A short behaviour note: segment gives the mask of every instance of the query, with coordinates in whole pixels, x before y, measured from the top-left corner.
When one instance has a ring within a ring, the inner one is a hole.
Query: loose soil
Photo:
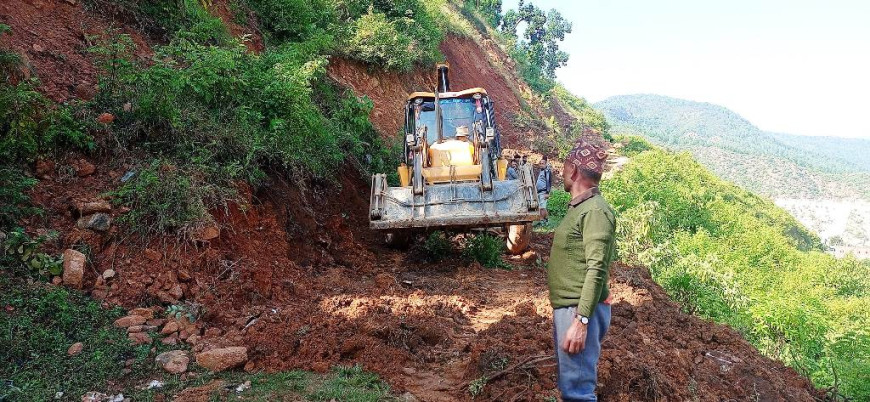
[[[88,252],[90,269],[85,272],[85,289],[94,297],[129,308],[182,303],[197,312],[198,350],[226,346],[248,346],[250,361],[247,370],[273,371],[300,369],[324,372],[334,365],[358,364],[381,375],[398,393],[409,391],[423,401],[471,400],[468,384],[481,378],[491,378],[475,400],[541,400],[556,395],[550,308],[547,299],[545,263],[551,237],[539,234],[532,247],[544,259],[508,260],[513,270],[486,269],[455,256],[439,264],[425,262],[418,248],[402,252],[382,247],[380,235],[367,229],[368,181],[353,172],[338,176],[335,183],[289,182],[274,174],[270,183],[257,190],[242,188],[242,201],[211,212],[220,227],[219,237],[208,240],[170,236],[141,239],[123,235],[117,224],[106,234],[75,228],[75,201],[96,199],[116,187],[131,165],[121,160],[95,159],[96,173],[78,178],[73,167],[82,157],[73,155],[61,160],[33,191],[33,199],[46,213],[23,221],[30,232],[59,231],[62,237],[47,245],[51,252],[75,246]],[[599,374],[599,390],[602,401],[673,400],[724,400],[810,401],[819,393],[795,371],[764,357],[733,330],[684,314],[651,279],[646,268],[615,265],[610,284],[614,296],[612,327],[604,342]],[[97,73],[85,56],[86,35],[112,26],[86,12],[74,1],[14,1],[0,3],[0,21],[12,26],[14,34],[0,41],[23,55],[44,84],[43,90],[56,101],[91,96]],[[509,147],[526,149],[530,133],[515,123],[522,106],[519,87],[489,57],[500,52],[494,45],[449,37],[441,47],[452,66],[454,88],[485,85],[500,106],[502,132]],[[359,63],[333,58],[329,68],[330,77],[375,101],[372,119],[383,136],[397,135],[401,125],[400,109],[408,92],[435,87],[432,72],[375,74]],[[98,276],[110,268],[117,274],[106,282]],[[117,207],[111,214],[116,219],[124,215]],[[219,13],[227,20],[230,12],[223,7]]]

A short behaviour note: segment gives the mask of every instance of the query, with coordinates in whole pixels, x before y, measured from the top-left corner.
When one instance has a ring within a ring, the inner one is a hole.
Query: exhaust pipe
[[[436,68],[438,81],[438,92],[450,92],[449,77],[449,65],[445,63],[443,64],[438,64]]]

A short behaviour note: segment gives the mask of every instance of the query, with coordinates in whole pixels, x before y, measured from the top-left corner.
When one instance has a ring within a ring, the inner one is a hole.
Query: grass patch
[[[378,375],[373,373],[364,371],[360,365],[353,366],[338,366],[332,369],[332,373],[318,388],[315,392],[308,395],[308,400],[322,402],[336,400],[350,402],[374,402],[383,400],[389,397],[389,386],[381,381]]]
[[[0,274],[0,316],[0,362],[0,400],[19,401],[51,401],[59,391],[64,393],[64,399],[76,399],[87,392],[104,388],[108,380],[121,374],[125,360],[148,354],[149,345],[138,347],[130,346],[125,332],[113,327],[112,322],[124,314],[120,309],[105,310],[95,301],[77,292]],[[84,350],[76,356],[67,356],[68,347],[77,342],[84,342]]]

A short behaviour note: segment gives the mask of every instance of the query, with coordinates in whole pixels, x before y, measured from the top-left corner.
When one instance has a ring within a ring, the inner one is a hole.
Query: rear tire
[[[392,231],[385,234],[385,244],[389,247],[398,249],[402,249],[407,248],[410,242],[411,236],[407,231]]]
[[[532,230],[532,224],[520,224],[518,225],[509,225],[508,228],[506,242],[506,246],[509,254],[516,255],[522,254],[524,252],[528,249],[531,242]]]

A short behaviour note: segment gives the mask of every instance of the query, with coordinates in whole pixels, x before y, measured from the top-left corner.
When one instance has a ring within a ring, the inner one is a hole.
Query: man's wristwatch
[[[580,324],[588,325],[589,321],[588,317],[583,316],[579,314],[575,314],[575,317],[582,323]]]

